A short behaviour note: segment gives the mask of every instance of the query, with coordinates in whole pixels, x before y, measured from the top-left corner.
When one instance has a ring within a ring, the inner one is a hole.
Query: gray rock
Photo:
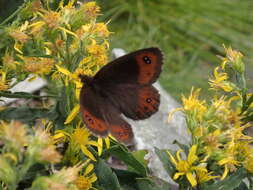
[[[149,167],[155,176],[159,177],[167,181],[172,182],[168,175],[163,168],[162,164],[154,152],[154,147],[161,149],[167,149],[176,150],[178,147],[172,143],[175,139],[181,143],[185,143],[189,142],[190,138],[189,134],[187,134],[187,130],[184,115],[180,112],[176,112],[173,116],[172,120],[168,123],[168,116],[169,112],[176,108],[180,107],[180,104],[175,101],[161,86],[158,81],[153,85],[160,91],[160,104],[159,111],[149,118],[144,120],[138,121],[134,121],[126,118],[132,126],[135,138],[136,146],[137,150],[147,150],[150,152],[146,155],[146,159],[149,160]],[[115,58],[116,57],[122,56],[122,50],[114,49],[112,52]]]
[[[35,79],[30,81],[29,79],[30,79],[34,76],[32,75],[30,76],[24,80],[25,81],[20,82],[10,89],[9,89],[12,93],[17,92],[25,92],[32,93],[42,88],[47,84],[46,80],[42,79],[43,78],[38,77]],[[9,98],[1,97],[0,100],[0,106],[3,106],[11,103],[16,101],[18,99],[14,98]],[[13,79],[14,82],[17,79]]]

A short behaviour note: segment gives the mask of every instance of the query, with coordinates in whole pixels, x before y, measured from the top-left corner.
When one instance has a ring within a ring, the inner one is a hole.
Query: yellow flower
[[[9,157],[5,157],[1,155],[0,156],[0,173],[1,181],[7,182],[8,183],[12,183],[14,184],[17,178],[16,175],[17,177],[17,170],[15,170],[16,168],[11,164],[9,159],[7,158]]]
[[[103,23],[96,23],[94,28],[94,32],[98,34],[98,36],[103,37],[108,37],[110,33],[108,30],[107,25],[106,25]]]
[[[205,101],[200,101],[198,98],[200,90],[201,89],[198,89],[194,91],[194,89],[192,88],[190,96],[189,95],[188,99],[183,96],[182,98],[184,109],[184,110],[188,111],[195,110],[195,109],[201,111],[199,112],[204,112],[207,108],[205,106]]]
[[[88,53],[96,57],[98,57],[102,55],[106,54],[106,50],[104,45],[99,45],[95,43],[97,42],[93,41],[93,43],[91,45],[87,46],[87,49]]]
[[[45,31],[43,27],[44,26],[47,24],[42,20],[41,19],[37,21],[30,24],[29,27],[29,34],[33,35],[34,37],[41,38],[44,31]]]
[[[22,44],[26,43],[30,38],[25,32],[18,30],[12,30],[14,31],[10,31],[9,34],[11,37],[17,41],[18,41]]]
[[[78,178],[78,174],[83,167],[84,164],[78,164],[76,165],[68,168],[64,168],[58,171],[54,171],[54,173],[48,177],[37,177],[33,184],[33,189],[39,189],[41,188],[41,184],[43,184],[43,187],[49,190],[65,190],[69,189],[70,185],[70,184],[74,184],[76,179]]]
[[[41,1],[40,0],[36,0],[32,2],[31,11],[35,13],[41,9],[42,7]]]
[[[243,163],[244,168],[246,169],[251,173],[253,173],[253,155],[249,155],[251,156],[247,156],[245,161]]]
[[[98,151],[98,155],[101,156],[103,148],[103,140],[104,138],[105,144],[107,149],[110,148],[110,137],[109,136],[102,138],[100,137],[98,137],[97,145]]]
[[[195,127],[192,132],[192,135],[197,138],[201,138],[205,135],[203,134],[206,134],[207,130],[207,128],[203,126],[199,125],[200,126]]]
[[[95,174],[95,173],[90,174],[92,173],[90,172],[92,172],[94,168],[93,164],[89,164],[85,169],[84,173],[78,177],[75,181],[75,183],[79,190],[88,190],[92,188],[92,183],[94,183],[97,179],[96,175]]]
[[[5,91],[9,89],[9,83],[6,79],[6,72],[0,70],[1,77],[0,78],[0,91]]]
[[[106,41],[103,42],[105,43],[100,44],[96,44],[98,43],[94,40],[93,39],[91,44],[86,47],[88,48],[86,48],[88,53],[89,53],[91,57],[93,62],[98,66],[104,65],[108,63],[108,59],[107,55],[108,45]]]
[[[203,137],[203,142],[204,140],[205,145],[204,149],[207,155],[209,156],[213,153],[216,153],[216,151],[222,144],[220,143],[220,139],[221,133],[220,129],[218,129],[211,133],[207,133],[209,134],[205,137]]]
[[[92,142],[89,138],[91,134],[90,133],[86,128],[81,128],[79,127],[75,129],[74,132],[71,136],[72,142],[80,147],[81,151],[89,158],[94,161],[96,161],[96,160],[92,153],[88,150],[87,146],[90,145],[92,145],[98,147],[102,145],[100,144],[99,146],[97,142],[93,141]]]
[[[238,107],[234,109],[231,105],[232,101],[238,99],[238,96],[234,96],[228,100],[226,96],[217,97],[215,96],[212,101],[212,103],[210,109],[209,109],[212,114],[213,117],[216,117],[215,121],[219,121],[222,125],[223,127],[221,128],[228,128],[237,126],[241,126],[242,124],[240,113],[241,111],[239,107]]]
[[[197,145],[193,145],[190,149],[186,160],[182,160],[181,155],[180,157],[180,152],[182,152],[181,148],[176,154],[177,158],[177,159],[174,158],[170,152],[168,152],[170,160],[175,166],[177,171],[174,175],[173,179],[176,180],[181,176],[183,176],[185,175],[188,180],[193,187],[197,185],[196,175],[195,172],[199,170],[200,171],[207,172],[206,166],[200,164],[196,166],[195,167],[194,162],[198,161],[198,158],[196,154],[197,149]]]
[[[212,100],[212,104],[211,105],[210,110],[214,117],[218,117],[219,118],[225,122],[229,121],[227,120],[229,115],[231,111],[230,105],[230,101],[226,101],[226,97],[224,96],[219,97],[215,96]]]
[[[199,184],[204,183],[210,180],[217,178],[221,177],[220,176],[216,176],[210,175],[214,172],[209,172],[202,170],[196,170],[196,176],[198,185]]]
[[[90,1],[92,2],[85,3],[82,8],[83,10],[84,8],[84,12],[87,19],[93,19],[97,16],[100,11],[100,7],[97,6],[95,1]]]
[[[240,164],[241,163],[237,160],[237,156],[238,152],[236,151],[235,144],[234,142],[230,142],[226,148],[222,155],[223,157],[224,158],[218,161],[218,165],[223,166],[224,166],[224,170],[223,174],[221,178],[221,180],[225,179],[229,171],[232,172],[237,171],[236,166],[239,166]]]
[[[247,123],[249,124],[247,124],[243,126],[235,126],[232,128],[226,131],[226,133],[231,142],[235,142],[243,140],[249,140],[247,141],[251,140],[252,142],[253,138],[247,135],[243,134],[244,130],[249,127],[251,127],[251,124]]]
[[[62,156],[56,151],[56,147],[55,146],[51,144],[51,146],[49,143],[49,145],[43,148],[40,152],[39,160],[44,161],[51,163],[57,163],[61,161]]]
[[[27,144],[28,140],[27,134],[26,133],[25,126],[21,123],[16,121],[14,122],[8,123],[1,121],[0,126],[0,137],[4,142],[12,144],[11,145],[11,146],[17,149],[22,150],[25,144]]]
[[[106,24],[101,22],[102,23],[94,23],[90,24],[90,23],[83,25],[78,29],[77,29],[76,33],[79,38],[86,37],[88,33],[89,34],[91,35],[93,34],[99,36],[97,37],[102,37],[107,38],[110,34],[112,32],[109,32]]]
[[[73,147],[73,149],[78,149],[78,151],[80,150],[89,158],[94,161],[96,161],[96,159],[92,153],[91,153],[87,147],[87,146],[92,145],[98,147],[98,146],[97,142],[90,140],[90,132],[85,128],[80,128],[81,122],[79,122],[78,126],[74,131],[73,133],[69,133],[65,131],[61,130],[56,131],[56,133],[55,137],[57,136],[59,137],[60,135],[62,139],[62,137],[67,137],[67,140],[68,138],[70,142]]]
[[[236,148],[238,152],[238,160],[243,161],[241,162],[246,161],[244,160],[251,156],[253,156],[253,148],[251,144],[252,143],[252,139],[251,141],[239,140],[236,143]]]
[[[82,86],[83,85],[81,81],[79,76],[80,74],[83,75],[91,75],[91,73],[93,73],[90,69],[86,69],[86,70],[79,68],[78,68],[73,72],[75,73],[72,73],[67,69],[63,67],[58,64],[59,65],[55,65],[57,69],[57,72],[61,73],[61,75],[62,73],[65,79],[65,85],[67,86],[70,80],[72,82],[76,85],[76,89],[77,89],[81,90],[80,89]],[[55,72],[54,75],[56,74]],[[79,96],[78,97],[79,99]]]
[[[4,68],[12,70],[15,70],[17,65],[17,63],[14,59],[12,55],[7,52],[6,52],[2,59]]]
[[[240,73],[243,73],[245,71],[245,67],[243,61],[242,62],[243,55],[238,51],[234,50],[230,47],[226,48],[224,45],[224,48],[226,53],[226,57],[224,58],[222,58],[222,68],[223,70],[228,63],[233,69],[234,69]]]
[[[182,97],[183,105],[184,112],[185,111],[190,113],[194,113],[199,120],[201,120],[207,109],[205,101],[200,101],[198,98],[200,90],[200,89],[195,90],[192,88],[190,96],[188,98]]]
[[[65,122],[64,123],[65,125],[70,123],[78,114],[80,110],[80,106],[78,103],[72,110],[68,116]]]
[[[22,57],[24,62],[24,63],[23,67],[24,71],[36,74],[48,74],[52,69],[54,65],[54,60],[49,58],[30,57]]]
[[[43,14],[43,19],[45,23],[50,29],[54,29],[58,27],[60,22],[60,14],[58,12],[52,11],[46,11],[44,15]]]
[[[66,39],[66,35],[69,34],[77,38],[77,35],[69,29],[72,28],[67,24],[69,23],[65,23],[65,25],[63,25],[65,21],[66,22],[68,22],[68,18],[65,18],[62,12],[61,11],[55,12],[57,11],[52,11],[50,10],[48,11],[44,9],[41,9],[41,12],[37,12],[37,13],[41,18],[36,20],[36,21],[32,23],[27,27],[30,29],[30,33],[34,35],[36,37],[40,35],[42,31],[43,33],[46,25],[48,28],[49,29],[54,30],[58,29],[63,32],[64,39],[65,37]],[[63,26],[61,26],[62,24]]]
[[[232,83],[226,80],[228,79],[227,73],[218,72],[219,67],[216,67],[214,71],[214,79],[209,79],[209,83],[211,87],[211,89],[221,89],[225,91],[226,92],[230,92],[234,89],[235,89],[236,86]]]

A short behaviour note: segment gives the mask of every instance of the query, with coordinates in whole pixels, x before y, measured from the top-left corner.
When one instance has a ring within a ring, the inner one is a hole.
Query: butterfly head
[[[82,83],[87,84],[85,85],[91,86],[93,78],[89,76],[85,75],[79,75],[80,80],[81,78]]]

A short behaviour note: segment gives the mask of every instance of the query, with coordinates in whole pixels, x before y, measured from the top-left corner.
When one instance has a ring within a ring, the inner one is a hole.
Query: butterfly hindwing
[[[130,117],[130,118],[138,120],[139,119],[145,119],[149,117],[158,111],[160,103],[160,96],[158,92],[155,87],[151,86],[143,86],[139,88],[137,92],[137,107],[135,111],[134,109],[134,117]]]
[[[125,116],[135,120],[138,120],[145,119],[157,112],[160,104],[160,96],[156,88],[151,85],[144,85],[144,86],[129,84],[121,84],[123,85],[118,85],[114,87],[110,92],[109,90],[110,97],[110,101],[114,103],[115,107],[119,107],[118,108]]]
[[[104,136],[108,135],[109,129],[108,122],[107,124],[103,116],[103,109],[105,109],[101,107],[105,106],[107,107],[108,105],[103,103],[100,97],[89,87],[83,87],[81,91],[80,98],[80,109],[83,120],[89,130],[96,135],[100,136]]]
[[[111,125],[110,126],[110,132],[118,141],[122,142],[127,145],[132,143],[133,135],[132,129],[129,123],[127,123],[124,119],[120,118],[121,119],[117,119],[117,122]]]
[[[83,87],[81,91],[80,98],[80,109],[83,120],[89,130],[94,134],[98,136],[106,136],[110,133],[118,140],[126,144],[131,144],[132,142],[133,135],[131,127],[120,115],[120,112],[112,105],[110,101],[96,93],[92,88],[88,87]]]

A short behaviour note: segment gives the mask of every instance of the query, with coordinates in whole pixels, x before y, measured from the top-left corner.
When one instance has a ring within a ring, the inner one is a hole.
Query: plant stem
[[[12,19],[24,8],[25,4],[25,3],[22,5],[8,17],[3,21],[0,25],[1,26],[5,25],[7,23]]]
[[[253,181],[251,177],[248,177],[249,183],[249,189],[253,189]]]

